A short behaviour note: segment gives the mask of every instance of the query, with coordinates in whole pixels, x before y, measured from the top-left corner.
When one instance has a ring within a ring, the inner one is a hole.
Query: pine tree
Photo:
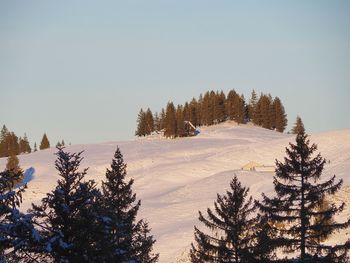
[[[6,137],[5,139],[6,143],[7,151],[7,156],[13,155],[17,155],[20,154],[19,138],[16,136],[14,132],[9,132]]]
[[[199,211],[199,220],[214,233],[212,235],[206,234],[195,227],[195,237],[196,245],[192,244],[190,254],[192,262],[229,262],[236,263],[253,262],[253,257],[252,253],[253,247],[253,242],[252,227],[255,223],[255,218],[252,218],[252,214],[256,210],[251,197],[247,198],[249,189],[241,186],[241,184],[235,176],[230,184],[231,191],[227,191],[226,195],[222,196],[218,194],[216,203],[214,201],[215,212],[208,208],[206,217]]]
[[[103,262],[105,252],[101,246],[104,242],[103,235],[103,226],[99,218],[99,209],[100,205],[99,200],[101,197],[100,192],[96,189],[96,185],[94,181],[83,181],[87,168],[82,171],[78,171],[82,159],[81,152],[72,154],[59,149],[56,154],[58,157],[54,164],[59,174],[60,178],[57,182],[56,188],[45,197],[40,205],[33,205],[31,212],[34,217],[34,221],[43,238],[41,249],[41,262],[67,262]]]
[[[159,124],[160,128],[160,131],[164,129],[165,129],[165,122],[166,116],[164,108],[162,108],[159,118],[160,120],[160,126]]]
[[[137,124],[137,130],[135,131],[135,135],[138,136],[143,136],[147,135],[147,125],[146,114],[143,110],[142,107],[138,115]]]
[[[136,234],[134,238],[134,242],[135,254],[134,258],[136,262],[149,263],[153,263],[158,262],[159,256],[159,254],[155,254],[152,252],[155,241],[151,235],[150,234],[150,230],[147,222],[143,220],[141,220],[138,224]]]
[[[262,94],[259,99],[257,105],[257,114],[260,116],[257,116],[258,125],[262,126],[262,127],[267,129],[271,129],[271,119],[270,121],[271,115],[271,106],[270,108],[271,103],[270,98],[266,95]]]
[[[225,103],[226,97],[222,90],[219,94],[218,90],[213,97],[213,120],[217,123],[223,122],[226,118],[225,117]]]
[[[198,110],[199,107],[197,102],[195,98],[193,98],[189,105],[189,118],[188,120],[195,126],[201,125],[200,124],[200,118]]]
[[[0,262],[35,262],[31,260],[36,257],[30,249],[30,244],[35,245],[40,241],[40,236],[34,228],[31,216],[30,214],[25,214],[19,211],[19,207],[22,200],[22,194],[25,190],[26,186],[19,187],[14,191],[14,181],[19,180],[23,176],[21,171],[16,174],[8,170],[0,173]],[[33,254],[29,256],[28,252]]]
[[[56,148],[61,148],[62,146],[61,142],[59,140],[56,144]]]
[[[161,129],[161,123],[160,118],[157,112],[155,112],[153,117],[154,121],[154,130],[158,133]]]
[[[234,102],[234,120],[239,124],[243,124],[245,121],[245,103],[244,96],[242,95],[240,96],[236,96]]]
[[[228,94],[226,99],[225,106],[226,115],[230,120],[234,120],[236,115],[236,110],[235,105],[237,100],[238,99],[236,98],[240,96],[234,91],[236,90],[230,90]]]
[[[106,237],[110,242],[111,246],[109,249],[112,252],[108,254],[107,262],[122,262],[146,257],[153,258],[152,254],[150,254],[154,242],[152,237],[148,237],[147,226],[143,225],[142,221],[137,222],[136,218],[141,202],[136,200],[136,195],[132,192],[133,178],[126,182],[126,165],[118,147],[112,160],[111,168],[106,170],[106,181],[102,183],[102,203],[105,221]],[[143,239],[138,235],[142,235]]]
[[[284,108],[282,104],[282,103],[278,97],[275,97],[274,101],[273,102],[273,107],[275,120],[274,123],[275,124],[274,127],[278,132],[283,132],[285,129],[287,125],[287,120]]]
[[[297,116],[295,125],[293,126],[295,127],[293,127],[291,132],[294,134],[304,133],[305,131],[304,125],[301,118],[298,116]]]
[[[6,138],[9,132],[9,131],[5,125],[4,124],[0,132],[0,158],[3,157],[7,157],[8,155],[8,147],[6,142]]]
[[[256,106],[258,101],[257,96],[255,90],[253,90],[251,94],[251,96],[248,107],[248,116],[249,120],[253,122],[255,124],[259,124],[257,123],[256,114]]]
[[[16,174],[21,172],[22,171],[19,165],[19,160],[17,156],[13,154],[9,156],[7,160],[6,169],[7,170],[13,173],[17,173]]]
[[[164,134],[166,137],[170,137],[174,138],[176,135],[176,111],[173,103],[171,102],[169,102],[167,106],[165,120],[165,129]]]
[[[146,134],[149,135],[154,131],[154,121],[152,112],[149,107],[146,112],[145,118],[146,120]]]
[[[62,138],[61,145],[62,147],[65,146],[65,143],[63,139]]]
[[[334,203],[327,210],[319,211],[318,206],[323,198],[329,194],[333,194],[339,190],[342,184],[342,180],[336,182],[335,176],[325,181],[319,183],[320,178],[326,161],[320,154],[314,155],[317,148],[316,144],[309,145],[310,143],[307,135],[302,131],[296,135],[296,144],[290,144],[290,148],[286,148],[287,157],[284,158],[284,163],[280,162],[276,160],[276,174],[274,178],[274,184],[277,197],[270,198],[263,194],[263,201],[257,203],[261,211],[267,215],[271,221],[277,223],[274,225],[285,225],[284,229],[276,226],[275,230],[278,234],[276,247],[282,247],[290,251],[298,252],[300,262],[310,262],[311,255],[315,254],[313,260],[328,257],[329,262],[347,262],[347,251],[349,244],[333,246],[323,244],[320,242],[320,237],[338,230],[346,228],[350,225],[350,220],[344,223],[337,223],[331,224],[329,220],[344,209],[344,203],[337,207]],[[323,218],[328,220],[316,221],[315,218]]]
[[[41,141],[39,149],[42,150],[49,148],[50,148],[50,144],[47,136],[45,132]]]
[[[185,122],[183,114],[183,107],[180,105],[178,105],[176,112],[176,136],[181,137],[185,136],[186,135],[185,130]]]

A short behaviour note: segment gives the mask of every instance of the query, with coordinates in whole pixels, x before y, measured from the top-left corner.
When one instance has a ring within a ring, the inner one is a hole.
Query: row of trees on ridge
[[[158,113],[153,114],[149,107],[145,112],[142,108],[138,114],[137,123],[137,127],[135,135],[140,136],[145,136],[150,134],[155,131],[156,132],[164,131],[165,137],[177,137],[188,136],[190,127],[186,126],[186,121],[190,121],[195,126],[212,125],[229,120],[233,120],[240,124],[250,121],[259,126],[269,129],[275,129],[280,132],[284,131],[287,125],[287,119],[284,107],[281,101],[278,97],[273,98],[270,94],[262,94],[258,97],[253,89],[249,102],[247,103],[243,95],[239,95],[235,90],[230,90],[227,95],[222,91],[208,91],[203,95],[201,94],[198,99],[193,98],[190,102],[187,102],[183,105],[174,106],[173,102],[168,102],[167,106]]]

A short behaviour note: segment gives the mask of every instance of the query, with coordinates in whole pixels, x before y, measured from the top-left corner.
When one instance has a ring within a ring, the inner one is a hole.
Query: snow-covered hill
[[[193,226],[197,224],[198,210],[203,210],[213,205],[217,192],[222,193],[227,189],[234,173],[238,175],[243,184],[250,187],[250,192],[255,198],[259,198],[262,192],[273,194],[272,178],[274,173],[242,171],[241,167],[250,161],[254,161],[266,165],[273,165],[276,158],[281,160],[285,153],[285,147],[294,140],[294,136],[246,125],[238,126],[232,123],[224,123],[219,125],[202,128],[200,134],[195,137],[170,140],[156,136],[125,141],[96,144],[70,146],[66,149],[71,152],[85,151],[82,167],[90,167],[87,179],[93,179],[100,183],[118,144],[128,165],[128,176],[135,178],[134,190],[142,201],[140,216],[148,219],[153,234],[157,240],[155,250],[160,253],[160,262],[171,262],[177,259],[182,263],[193,239]],[[58,177],[54,167],[55,148],[20,156],[20,163],[23,169],[34,168],[27,171],[28,189],[24,196],[23,209],[27,209],[32,202],[39,202],[42,197],[55,186]],[[311,141],[319,145],[319,150],[330,162],[326,167],[324,176],[336,175],[344,180],[344,186],[350,186],[350,129],[336,131],[311,135]],[[350,188],[346,187],[333,199],[337,200],[350,200]],[[333,237],[334,240],[345,239],[349,238],[346,232]],[[350,217],[350,203],[340,218]],[[2,158],[0,162],[0,170],[5,167],[6,159]]]

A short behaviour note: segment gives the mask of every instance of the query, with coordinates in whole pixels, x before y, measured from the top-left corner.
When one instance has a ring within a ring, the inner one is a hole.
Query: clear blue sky
[[[180,104],[209,89],[228,91],[233,88],[249,98],[251,89],[281,97],[287,111],[290,129],[298,113],[302,117],[309,133],[350,127],[350,1],[309,1],[178,1],[32,1],[0,0],[0,125],[4,124],[19,135],[26,132],[31,142],[39,141],[45,131],[53,145],[62,137],[66,142],[79,143],[90,143],[133,138],[137,114],[141,107],[158,110],[170,100]]]

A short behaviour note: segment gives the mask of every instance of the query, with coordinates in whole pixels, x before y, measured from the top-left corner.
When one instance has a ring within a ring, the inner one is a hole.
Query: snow
[[[294,135],[282,134],[277,132],[248,125],[236,125],[232,123],[225,123],[214,126],[200,128],[201,132],[198,136],[186,138],[168,139],[155,135],[144,138],[137,138],[128,141],[110,142],[99,144],[75,145],[66,148],[71,152],[78,152],[84,150],[81,168],[90,167],[86,179],[93,179],[99,183],[103,180],[106,169],[110,163],[118,144],[127,164],[128,177],[135,179],[133,190],[142,201],[139,216],[148,220],[154,236],[157,241],[154,247],[155,251],[160,253],[160,262],[187,262],[187,252],[193,239],[193,228],[198,222],[198,210],[204,211],[208,207],[212,207],[217,193],[224,193],[229,187],[230,181],[235,173],[244,186],[249,186],[251,195],[255,198],[260,198],[262,192],[268,195],[273,195],[272,172],[241,171],[241,167],[249,162],[254,161],[266,166],[273,166],[276,159],[283,160],[288,143],[294,141]],[[319,151],[330,162],[326,167],[323,175],[325,178],[335,174],[344,180],[344,189],[333,198],[338,202],[344,200],[350,202],[350,129],[335,131],[315,134],[311,134],[311,142],[319,144]],[[54,166],[56,148],[19,156],[22,169],[28,169],[32,167],[30,178],[27,182],[28,188],[23,196],[22,210],[29,208],[32,202],[37,203],[44,197],[46,193],[54,188],[58,179]],[[349,237],[347,233],[333,235],[331,242],[345,240]],[[350,215],[350,205],[338,219],[343,220]],[[3,157],[0,161],[0,169],[4,169],[7,160]]]

